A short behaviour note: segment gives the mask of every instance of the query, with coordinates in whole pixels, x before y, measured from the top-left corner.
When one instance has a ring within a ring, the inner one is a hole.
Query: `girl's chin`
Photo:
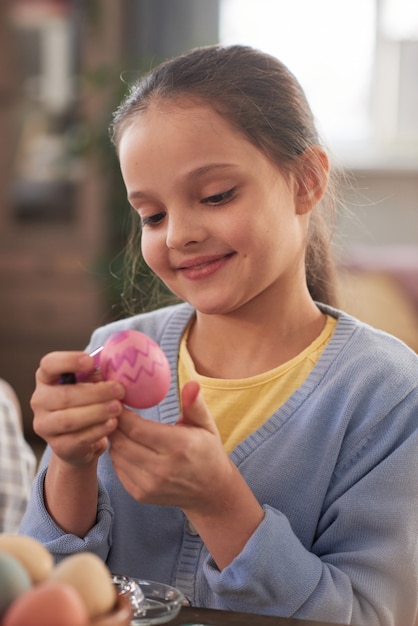
[[[226,315],[233,312],[238,307],[232,306],[224,301],[216,301],[212,298],[213,299],[190,299],[189,304],[199,313],[206,315]]]
[[[180,300],[188,303],[197,311],[203,314],[212,315],[224,315],[234,311],[242,305],[240,303],[234,302],[225,298],[226,294],[225,289],[220,288],[212,289],[212,290],[207,287],[199,290],[197,284],[195,290],[189,289],[180,289],[176,291],[172,288],[168,286],[168,287]]]

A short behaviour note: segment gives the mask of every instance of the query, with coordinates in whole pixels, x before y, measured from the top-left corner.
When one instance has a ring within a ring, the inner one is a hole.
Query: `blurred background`
[[[33,390],[35,370],[42,355],[52,350],[85,348],[93,328],[122,316],[121,297],[122,256],[129,224],[129,211],[116,159],[106,134],[112,113],[131,81],[155,64],[188,48],[215,43],[247,43],[279,57],[295,73],[305,90],[335,164],[350,175],[350,185],[346,185],[336,233],[341,306],[371,324],[395,334],[418,352],[418,3],[407,0],[190,0],[1,0],[0,15],[0,376],[12,384],[21,400],[26,438],[36,446],[29,400]]]

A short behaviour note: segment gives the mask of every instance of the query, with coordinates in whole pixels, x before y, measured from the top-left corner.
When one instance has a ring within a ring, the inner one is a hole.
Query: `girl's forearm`
[[[44,492],[45,505],[50,515],[62,530],[82,538],[96,524],[98,497],[97,460],[83,466],[74,466],[64,462],[52,454],[45,479]]]

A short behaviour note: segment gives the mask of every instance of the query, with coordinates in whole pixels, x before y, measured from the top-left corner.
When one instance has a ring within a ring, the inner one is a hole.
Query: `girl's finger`
[[[90,429],[96,425],[100,425],[111,419],[120,415],[123,410],[123,407],[120,401],[113,399],[107,402],[91,405],[87,407],[75,407],[68,409],[62,409],[47,413],[43,412],[34,414],[33,427],[36,433],[40,436],[47,439],[56,436],[72,433],[82,432],[86,429]]]
[[[201,393],[199,384],[195,381],[190,381],[184,385],[181,393],[183,410],[182,415],[177,424],[201,427],[216,435],[219,434],[215,423],[204,401]]]
[[[73,385],[58,385],[54,386],[42,384],[38,384],[31,399],[31,406],[34,412],[38,410],[44,410],[53,411],[76,407],[88,406],[96,404],[103,403],[113,400],[123,400],[125,393],[124,387],[116,381],[102,381],[95,383],[81,383]]]
[[[41,359],[39,367],[36,373],[36,381],[47,384],[58,383],[61,375],[67,373],[87,373],[94,370],[94,359],[89,354],[78,351],[74,352],[52,352],[48,354]]]

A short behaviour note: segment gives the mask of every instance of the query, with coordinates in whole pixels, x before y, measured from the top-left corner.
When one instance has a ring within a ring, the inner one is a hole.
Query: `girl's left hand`
[[[213,507],[219,504],[219,494],[223,484],[230,479],[231,471],[231,461],[225,452],[216,426],[201,396],[198,383],[189,381],[182,390],[182,401],[183,413],[175,426],[149,421],[126,409],[119,418],[119,425],[116,431],[110,435],[110,452],[115,470],[122,484],[132,497],[141,502],[162,505],[174,505],[187,510],[197,510],[203,513],[207,507],[213,512]]]
[[[108,437],[111,443],[110,452],[115,470],[124,487],[132,497],[141,502],[153,504],[179,506],[193,525],[220,569],[226,567],[242,550],[244,546],[264,518],[264,511],[237,468],[224,450],[217,428],[201,396],[198,383],[189,381],[181,391],[183,414],[175,426],[145,420],[126,409],[119,418],[119,427]]]

